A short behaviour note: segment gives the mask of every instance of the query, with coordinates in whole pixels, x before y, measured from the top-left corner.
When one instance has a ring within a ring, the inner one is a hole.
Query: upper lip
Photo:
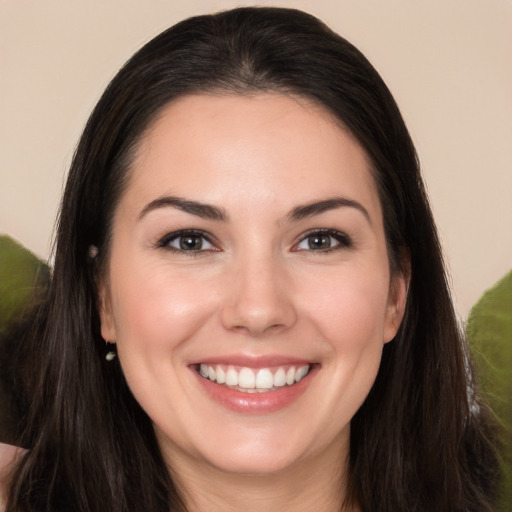
[[[208,357],[192,362],[192,365],[202,364],[211,365],[227,365],[254,368],[261,368],[274,367],[286,365],[294,365],[301,366],[309,364],[313,364],[312,361],[291,356],[281,355],[258,355],[236,354],[232,354],[230,355],[216,356]]]

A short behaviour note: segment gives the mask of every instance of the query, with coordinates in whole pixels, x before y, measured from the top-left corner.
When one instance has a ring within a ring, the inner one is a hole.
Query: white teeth
[[[286,374],[283,368],[279,368],[277,372],[275,374],[273,378],[273,382],[275,387],[281,387],[285,385],[286,383]]]
[[[299,382],[301,380],[307,375],[309,368],[308,366],[301,366],[297,371],[295,377],[295,382]]]
[[[237,387],[239,390],[251,392],[261,392],[286,385],[290,386],[300,381],[309,373],[310,365],[305,365],[298,367],[291,366],[286,370],[282,367],[278,368],[273,374],[270,368],[252,369],[243,366],[238,372],[234,367],[230,366],[226,369],[220,365],[212,366],[205,364],[200,364],[199,368],[199,372],[201,376],[211,381],[220,384],[224,384],[230,387]]]
[[[239,382],[239,376],[237,371],[233,368],[229,368],[227,371],[226,376],[226,385],[231,386],[238,386]]]
[[[271,371],[268,369],[260,369],[256,376],[256,380],[255,387],[261,389],[271,389],[274,385],[274,380]]]
[[[256,381],[255,376],[252,370],[248,368],[242,368],[239,373],[239,381],[238,385],[243,388],[252,389],[256,387]]]
[[[226,381],[226,374],[223,369],[219,366],[217,366],[216,371],[216,377],[217,383],[222,384],[224,384]]]

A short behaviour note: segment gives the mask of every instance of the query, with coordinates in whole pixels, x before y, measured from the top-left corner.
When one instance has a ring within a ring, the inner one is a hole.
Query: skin
[[[8,488],[10,481],[11,472],[18,460],[26,451],[18,447],[2,443],[0,443],[0,511],[5,510],[7,500]]]
[[[117,343],[119,359],[132,392],[154,423],[158,441],[191,511],[277,510],[340,511],[343,498],[351,419],[368,394],[377,373],[384,344],[392,340],[401,322],[406,298],[406,279],[401,275],[390,275],[381,208],[367,156],[356,140],[323,109],[303,99],[276,94],[248,96],[206,94],[183,97],[167,106],[145,135],[131,169],[129,183],[115,212],[109,264],[100,286],[102,336]],[[316,364],[305,391],[289,405],[271,413],[240,413],[228,409],[206,394],[191,363],[232,354],[297,357]],[[147,206],[166,195],[215,206],[227,216],[224,220],[204,218],[168,204]],[[180,251],[179,238],[166,237],[175,248],[162,247],[164,236],[187,228],[208,234],[200,251]],[[290,215],[297,207],[335,197],[354,202],[297,219]],[[336,233],[325,237],[323,249],[312,243],[307,235],[326,228]]]

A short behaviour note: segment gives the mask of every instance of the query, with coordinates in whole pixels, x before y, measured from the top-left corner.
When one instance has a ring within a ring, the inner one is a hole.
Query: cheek
[[[116,324],[119,349],[128,344],[135,350],[158,347],[162,350],[172,348],[192,335],[202,322],[214,309],[214,299],[209,292],[209,288],[197,280],[177,275],[163,265],[147,265],[135,263],[130,271],[121,267],[112,272],[112,288],[114,320]]]
[[[194,337],[200,329],[209,324],[215,310],[215,299],[211,294],[211,286],[205,286],[204,277],[191,278],[171,270],[165,263],[149,264],[141,261],[128,263],[127,259],[111,270],[111,282],[114,318],[118,334],[117,349],[119,360],[128,385],[136,399],[153,421],[158,424],[173,424],[178,431],[180,423],[176,419],[176,410],[188,409],[190,401],[186,400],[187,389],[181,387],[180,375],[188,341]],[[168,389],[179,390],[170,394]]]
[[[322,336],[330,342],[335,350],[344,352],[352,349],[356,351],[363,350],[366,346],[375,345],[382,345],[384,337],[384,331],[388,292],[388,273],[363,268],[357,269],[352,268],[351,271],[343,272],[325,277],[322,281],[322,285],[314,287],[310,282],[309,289],[316,291],[308,296],[308,300],[303,302],[309,313],[321,330]]]

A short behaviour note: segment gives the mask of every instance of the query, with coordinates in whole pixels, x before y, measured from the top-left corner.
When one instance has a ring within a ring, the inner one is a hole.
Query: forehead
[[[377,197],[370,162],[364,150],[348,130],[324,108],[304,98],[275,94],[260,94],[251,96],[199,94],[179,98],[162,109],[141,140],[130,173],[126,195],[144,196],[149,200],[167,194],[189,197],[199,195],[199,199],[215,204],[233,201],[237,197],[247,204],[252,201],[256,204],[275,200],[277,204],[308,202],[312,195],[330,197],[336,193],[363,198],[372,202]]]

